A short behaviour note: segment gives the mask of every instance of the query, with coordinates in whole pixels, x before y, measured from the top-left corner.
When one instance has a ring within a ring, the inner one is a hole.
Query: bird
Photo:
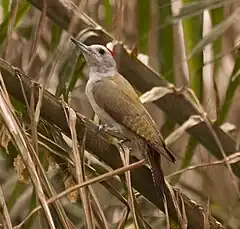
[[[118,71],[113,52],[105,46],[97,44],[95,44],[88,46],[72,37],[71,36],[71,41],[80,49],[87,63],[89,71],[89,78],[86,85],[85,91],[88,99],[94,111],[102,122],[116,130],[128,139],[135,142],[143,157],[150,166],[152,174],[153,182],[155,188],[160,198],[165,199],[165,183],[163,171],[161,167],[161,156],[166,157],[171,162],[175,163],[176,161],[175,157],[167,147],[159,130],[156,124],[140,100],[139,97],[132,86]]]

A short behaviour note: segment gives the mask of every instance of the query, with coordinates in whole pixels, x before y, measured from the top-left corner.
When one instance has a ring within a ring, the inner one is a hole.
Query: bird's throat
[[[98,68],[94,67],[96,68],[90,68],[89,77],[89,79],[93,80],[94,79],[99,79],[104,78],[111,77],[117,74],[117,70],[114,68]]]

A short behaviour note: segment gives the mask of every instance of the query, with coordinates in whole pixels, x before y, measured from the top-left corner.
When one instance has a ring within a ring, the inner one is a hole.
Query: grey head
[[[91,77],[92,74],[98,74],[104,76],[106,73],[106,76],[113,73],[117,71],[116,63],[113,57],[112,53],[109,49],[102,45],[94,45],[88,46],[77,40],[73,38],[71,38],[72,42],[80,49],[84,56],[86,60],[89,67],[89,72]]]

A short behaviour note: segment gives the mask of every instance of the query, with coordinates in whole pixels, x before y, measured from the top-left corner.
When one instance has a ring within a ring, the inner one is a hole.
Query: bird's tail
[[[154,185],[157,191],[157,193],[162,200],[165,201],[165,194],[166,186],[163,172],[161,168],[161,160],[160,156],[152,147],[148,146],[148,152],[149,162],[151,166],[151,168],[153,180]]]
[[[168,210],[166,195],[165,194],[167,189],[167,185],[166,185],[163,172],[161,168],[161,161],[160,154],[155,151],[154,149],[149,146],[148,147],[148,158],[151,165],[153,181],[155,188],[156,188],[158,197],[161,199],[164,207],[164,209],[166,216],[166,228],[170,228],[170,224]]]

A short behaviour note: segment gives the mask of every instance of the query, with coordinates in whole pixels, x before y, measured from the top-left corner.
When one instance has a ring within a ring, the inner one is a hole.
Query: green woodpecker
[[[171,161],[175,163],[175,158],[166,146],[160,133],[155,123],[141,102],[138,96],[128,81],[118,72],[116,63],[113,57],[113,53],[107,48],[101,45],[95,45],[87,46],[73,38],[70,38],[82,52],[87,62],[89,69],[89,79],[86,86],[86,94],[94,111],[104,123],[111,127],[115,128],[124,136],[128,139],[135,142],[143,156],[151,166],[152,174],[155,187],[162,198],[164,198],[164,184],[165,186],[164,176],[161,167],[160,155],[162,155]]]

